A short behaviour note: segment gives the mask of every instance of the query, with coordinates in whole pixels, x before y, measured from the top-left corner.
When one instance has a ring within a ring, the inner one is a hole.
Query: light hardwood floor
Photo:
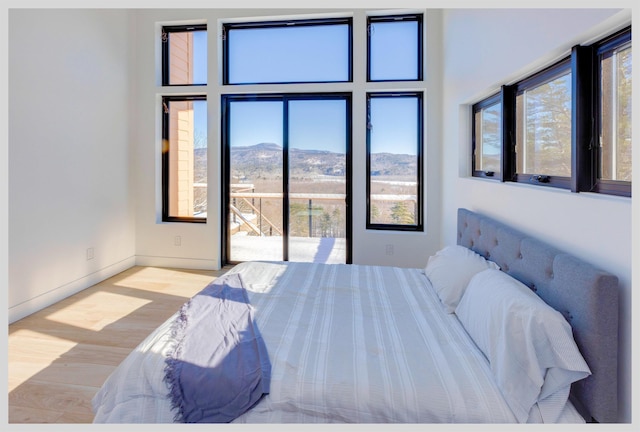
[[[182,304],[229,268],[213,271],[167,269],[148,267],[134,267],[128,270],[10,325],[8,335],[8,423],[92,423],[91,399],[111,372],[142,340],[180,308]]]

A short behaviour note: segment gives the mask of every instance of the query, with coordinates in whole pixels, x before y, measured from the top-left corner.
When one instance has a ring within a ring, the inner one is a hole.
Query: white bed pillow
[[[526,422],[532,409],[537,409],[545,422],[555,422],[564,408],[569,395],[571,383],[587,377],[591,372],[574,341],[571,327],[562,314],[552,308],[522,283],[501,271],[489,269],[475,275],[470,282],[455,312],[467,332],[489,360],[492,372],[500,389],[519,422]]]
[[[469,282],[474,275],[486,269],[490,268],[499,269],[499,266],[495,263],[486,259],[472,250],[459,245],[454,245],[443,248],[434,255],[430,256],[424,271],[437,293],[447,313],[453,313],[465,290]]]

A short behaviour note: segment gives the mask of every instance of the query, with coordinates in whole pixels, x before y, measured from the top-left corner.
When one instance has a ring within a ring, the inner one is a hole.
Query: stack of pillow
[[[590,370],[574,341],[571,327],[564,317],[519,281],[501,271],[498,265],[469,249],[459,245],[446,247],[430,257],[424,272],[430,281],[447,313],[454,313],[472,339],[489,361],[492,373],[498,386],[518,421],[522,423],[530,421],[557,422],[568,400],[571,383],[591,375]]]

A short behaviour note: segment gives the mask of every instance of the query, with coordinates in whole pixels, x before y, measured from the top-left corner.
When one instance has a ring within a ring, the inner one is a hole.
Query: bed
[[[458,241],[425,260],[424,269],[376,266],[281,262],[248,262],[237,265],[206,288],[145,339],[108,378],[93,399],[94,423],[232,422],[237,423],[544,423],[617,422],[617,356],[618,308],[617,277],[480,213],[458,209]],[[201,317],[191,322],[189,330],[178,324],[187,311],[193,314],[197,307],[214,313],[199,314],[227,323],[222,331],[221,324]],[[171,364],[178,357],[185,370],[197,370],[178,386]],[[207,395],[221,399],[212,407]],[[191,349],[200,357],[186,358]],[[231,378],[236,372],[248,379]]]

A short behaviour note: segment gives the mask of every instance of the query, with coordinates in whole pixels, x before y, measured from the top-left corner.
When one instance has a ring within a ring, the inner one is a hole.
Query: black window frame
[[[190,32],[199,31],[207,31],[207,24],[194,24],[190,25],[166,25],[162,27],[161,46],[161,82],[162,86],[167,87],[190,86],[206,86],[208,83],[173,84],[169,84],[170,70],[170,47],[168,34],[171,33]]]
[[[424,191],[424,172],[423,168],[424,158],[424,92],[420,91],[404,91],[400,92],[390,91],[374,91],[366,93],[366,114],[367,118],[366,145],[366,230],[399,231],[424,232],[424,226],[423,195]],[[411,225],[371,223],[371,159],[370,112],[370,102],[372,98],[393,98],[395,97],[414,97],[418,99],[417,120],[417,137],[418,141],[417,146],[417,191],[416,216],[415,214],[416,223]]]
[[[544,172],[534,173],[519,173],[517,169],[516,130],[516,126],[518,119],[516,113],[516,100],[518,96],[529,90],[545,84],[569,72],[573,80],[576,75],[572,72],[571,63],[571,57],[567,57],[551,66],[515,84],[514,89],[514,96],[509,106],[513,113],[512,121],[507,126],[507,134],[511,139],[509,144],[513,147],[513,151],[508,153],[514,160],[508,165],[513,169],[513,173],[512,177],[513,181],[523,183],[536,184],[547,187],[553,187],[567,189],[571,189],[572,176],[576,175],[572,165],[572,175],[568,177],[554,175],[550,175]],[[572,123],[576,114],[574,110],[575,95],[572,88],[571,100],[572,114]],[[574,140],[573,138],[575,134],[572,131],[571,153],[575,154]]]
[[[170,159],[169,144],[170,132],[169,128],[170,120],[170,115],[167,102],[194,101],[207,101],[207,95],[173,95],[171,96],[163,96],[161,105],[162,115],[162,150],[161,154],[162,178],[162,222],[207,223],[207,217],[202,218],[178,216],[173,216],[169,214],[169,187]]]
[[[401,82],[406,81],[411,82],[423,80],[424,46],[423,48],[424,21],[423,14],[402,14],[400,15],[368,16],[367,19],[367,61],[366,71],[367,77],[367,82]],[[375,80],[371,78],[371,25],[375,23],[386,22],[397,22],[400,21],[415,21],[418,23],[417,46],[417,78],[413,79],[379,79]]]
[[[601,73],[600,63],[603,56],[617,48],[631,42],[631,25],[591,44],[583,46],[577,45],[572,47],[570,55],[558,61],[550,66],[515,83],[502,86],[500,92],[471,105],[471,177],[494,178],[503,182],[515,182],[567,189],[573,192],[590,192],[627,197],[631,197],[632,183],[627,181],[605,180],[599,178],[601,159],[600,141],[602,96],[600,87]],[[571,72],[571,177],[565,177],[548,175],[544,173],[524,174],[517,172],[516,136],[516,96],[528,89],[537,87],[567,72]],[[475,168],[475,113],[481,108],[495,102],[498,96],[502,101],[502,176],[489,176]]]
[[[495,180],[502,180],[505,171],[504,168],[504,145],[505,141],[504,132],[506,129],[502,126],[500,132],[501,138],[500,149],[501,147],[500,158],[500,172],[496,173],[492,171],[480,170],[476,165],[477,136],[476,135],[476,114],[482,111],[486,108],[499,103],[501,104],[501,121],[504,121],[504,92],[502,91],[492,95],[476,103],[472,107],[472,176],[485,178]]]
[[[602,123],[601,113],[602,103],[602,97],[600,83],[602,78],[600,65],[602,60],[605,55],[610,55],[615,49],[632,42],[631,27],[629,26],[596,43],[593,47],[594,51],[595,65],[594,93],[596,94],[595,102],[596,109],[594,138],[596,143],[597,153],[597,158],[596,171],[593,190],[595,192],[626,197],[631,197],[632,186],[632,182],[616,180],[607,180],[600,178],[602,158],[602,153],[600,149],[600,139]]]
[[[353,83],[353,17],[340,17],[338,18],[330,18],[268,21],[246,22],[227,22],[222,24],[222,63],[222,84],[230,86],[257,85],[298,84],[331,83]],[[295,81],[291,82],[281,81],[229,83],[229,39],[227,36],[230,31],[246,29],[273,28],[289,28],[293,26],[312,26],[335,25],[348,25],[348,76],[347,80]]]
[[[224,264],[234,265],[240,262],[230,260],[230,245],[228,239],[229,231],[229,207],[231,203],[229,193],[231,182],[230,118],[229,109],[231,103],[241,101],[249,102],[254,101],[278,101],[283,102],[283,173],[288,173],[283,178],[283,209],[288,210],[283,212],[283,261],[289,261],[288,243],[289,235],[289,201],[290,201],[288,172],[289,168],[289,130],[288,105],[289,101],[328,100],[344,100],[346,104],[346,143],[345,168],[346,194],[345,235],[346,241],[345,264],[352,264],[353,238],[353,214],[352,210],[353,188],[352,160],[353,156],[353,97],[352,92],[303,92],[299,93],[283,92],[272,92],[261,94],[221,94],[221,160],[222,198],[221,259]]]

